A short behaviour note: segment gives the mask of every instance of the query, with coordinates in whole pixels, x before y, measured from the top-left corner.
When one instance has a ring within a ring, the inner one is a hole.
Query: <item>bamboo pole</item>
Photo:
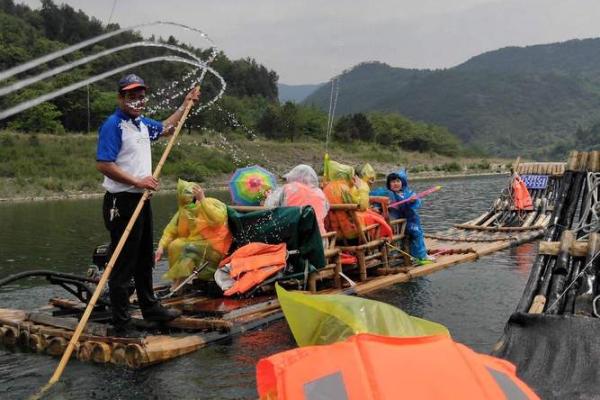
[[[70,358],[72,353],[98,299],[106,284],[118,257],[123,248],[128,237],[145,203],[148,199],[151,193],[149,190],[145,190],[118,243],[104,271],[75,331],[65,350],[58,366],[49,381],[34,398],[38,398],[50,389],[60,378]],[[155,179],[159,178],[164,164],[187,117],[193,105],[191,100],[185,107],[183,113],[169,142],[163,153],[159,162],[154,171],[153,176]]]

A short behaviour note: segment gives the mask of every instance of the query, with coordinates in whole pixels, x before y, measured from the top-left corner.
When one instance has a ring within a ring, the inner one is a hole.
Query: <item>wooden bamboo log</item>
[[[527,228],[531,226],[533,222],[536,218],[538,214],[537,211],[531,211],[533,212],[529,212],[527,217],[524,221],[521,226],[523,228]]]
[[[498,227],[480,226],[472,225],[456,225],[456,227],[462,229],[478,231],[497,232],[513,232],[528,231],[539,230],[540,227],[536,225],[525,227],[520,226],[508,227],[504,226]]]
[[[137,345],[128,345],[125,354],[127,366],[131,368],[137,368],[165,361],[194,351],[206,345],[206,340],[200,335],[193,335],[180,338],[164,337],[155,338],[149,337],[143,346]]]
[[[126,366],[127,365],[126,358],[126,347],[125,345],[116,343],[117,344],[113,344],[112,349],[110,362],[114,364],[122,366]]]
[[[86,362],[92,360],[92,348],[93,342],[87,341],[83,341],[85,342],[80,342],[80,343],[76,356],[79,361]]]
[[[99,363],[105,363],[110,362],[111,358],[112,348],[110,344],[102,342],[92,342],[91,349],[92,347],[91,357],[94,362]]]
[[[6,333],[7,329],[8,328],[4,326],[0,326],[0,344],[3,344],[4,342],[4,337]]]
[[[364,282],[367,278],[367,267],[365,258],[365,254],[363,250],[358,250],[360,251],[356,251],[356,256],[358,261],[359,271],[359,280]]]
[[[24,351],[28,351],[30,350],[29,343],[30,337],[30,333],[29,331],[25,329],[21,329],[18,336],[17,340],[17,344],[20,349]]]
[[[130,344],[126,346],[125,357],[127,367],[133,369],[137,369],[149,364],[144,348],[138,344]]]
[[[578,152],[576,151],[571,151],[569,154],[568,159],[566,165],[566,171],[574,171],[578,170]]]
[[[244,317],[261,312],[279,309],[280,305],[277,299],[273,299],[260,303],[251,305],[243,308],[244,309],[233,310],[227,313],[222,316],[223,319],[229,321],[235,320]]]
[[[75,330],[79,322],[76,318],[69,317],[65,318],[56,317],[43,313],[33,312],[28,315],[28,320],[29,320],[35,323],[71,330]],[[107,325],[91,322],[85,326],[84,333],[99,336],[107,336]]]
[[[47,345],[47,339],[43,334],[39,333],[33,333],[30,335],[29,342],[29,349],[33,352],[40,353],[44,352]]]
[[[17,328],[13,326],[5,326],[6,330],[4,332],[3,339],[3,343],[6,347],[11,348],[15,347],[16,346],[19,333],[18,328]]]
[[[45,348],[46,353],[52,356],[61,356],[64,352],[67,346],[68,342],[65,338],[61,337],[51,337],[48,342],[46,349]]]
[[[588,251],[589,241],[573,241],[572,245],[568,250],[570,255],[574,257],[583,257],[587,255]],[[561,246],[561,242],[546,242],[542,241],[544,242],[540,242],[539,247],[538,254],[547,255],[551,255],[555,256],[559,253]]]
[[[167,323],[168,326],[176,328],[194,330],[216,330],[226,332],[230,331],[233,325],[232,321],[226,321],[221,319],[215,318],[202,318],[184,317],[180,317]]]
[[[600,151],[596,150],[592,152],[592,158],[593,160],[589,170],[591,172],[600,172]]]
[[[502,215],[502,211],[499,211],[495,213],[485,221],[481,224],[481,227],[487,227],[492,223],[501,215]]]

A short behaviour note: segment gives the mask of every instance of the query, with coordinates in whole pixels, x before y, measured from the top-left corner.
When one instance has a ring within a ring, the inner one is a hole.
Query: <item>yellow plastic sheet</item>
[[[355,173],[354,168],[350,166],[334,161],[330,159],[328,154],[325,154],[324,159],[324,181],[333,181],[338,180],[351,181]]]
[[[283,312],[298,345],[303,346],[329,344],[343,340],[357,333],[368,333],[400,337],[407,336],[450,335],[448,329],[440,324],[412,316],[393,306],[376,301],[347,295],[310,295],[297,292],[289,292],[277,285],[276,290]]]

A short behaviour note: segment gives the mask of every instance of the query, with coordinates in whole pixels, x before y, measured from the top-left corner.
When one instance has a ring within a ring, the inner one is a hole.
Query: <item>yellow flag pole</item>
[[[151,193],[149,190],[145,190],[118,243],[109,261],[87,306],[79,323],[76,328],[60,361],[57,367],[49,381],[33,399],[38,399],[52,387],[60,378],[71,356],[77,342],[87,323],[93,309],[106,284],[117,259],[120,254],[131,231],[145,203],[148,199]],[[182,115],[169,142],[162,155],[160,160],[153,173],[154,178],[158,179],[161,173],[162,168],[189,113],[193,105],[191,100],[185,107]]]

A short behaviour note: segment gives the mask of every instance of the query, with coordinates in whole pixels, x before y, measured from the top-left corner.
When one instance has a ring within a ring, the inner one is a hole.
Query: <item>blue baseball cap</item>
[[[142,88],[146,89],[147,87],[145,84],[144,80],[140,77],[134,74],[128,74],[119,80],[118,85],[120,92],[131,90],[138,88]]]

